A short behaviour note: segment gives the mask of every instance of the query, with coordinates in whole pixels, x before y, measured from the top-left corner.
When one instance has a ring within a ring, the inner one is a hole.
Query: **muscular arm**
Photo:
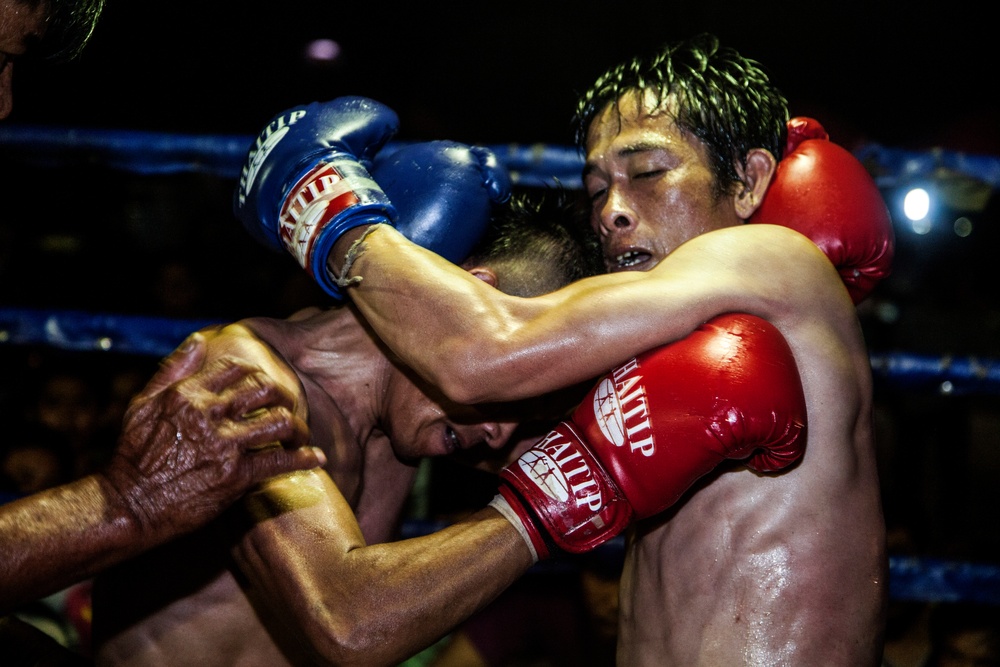
[[[806,317],[828,299],[844,299],[843,288],[830,262],[807,238],[781,226],[745,225],[703,234],[680,247],[651,271],[602,275],[579,281],[549,295],[527,299],[508,296],[483,284],[471,275],[412,244],[390,227],[378,227],[363,240],[363,249],[349,273],[364,279],[349,290],[351,298],[377,333],[404,361],[458,402],[513,400],[540,394],[594,377],[644,351],[683,337],[714,315],[737,310],[774,321],[793,316]],[[332,256],[341,258],[342,242]]]
[[[226,358],[209,363],[194,375],[206,357],[202,337],[189,349],[175,352],[130,404],[117,448],[107,467],[98,474],[0,506],[0,612],[7,612],[30,600],[50,594],[207,522],[258,482],[276,474],[318,466],[324,459],[312,448],[299,448],[306,440],[305,422],[295,421],[290,414],[288,397],[254,369]],[[287,442],[288,449],[265,446],[277,441]]]
[[[262,595],[271,615],[275,610],[293,636],[304,634],[319,664],[395,664],[429,645],[487,603],[531,566],[532,560],[521,536],[505,518],[488,508],[462,522],[430,535],[387,544],[366,545],[351,509],[327,474],[314,470],[275,479],[245,501],[256,522],[235,550],[235,559],[252,584],[251,596]]]

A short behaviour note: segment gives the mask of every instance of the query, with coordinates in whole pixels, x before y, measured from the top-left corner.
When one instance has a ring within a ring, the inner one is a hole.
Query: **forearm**
[[[366,546],[349,507],[324,473],[283,479],[284,492],[252,498],[250,506],[258,521],[235,550],[236,560],[258,594],[299,632],[304,634],[320,661],[333,664],[395,664],[431,644],[500,593],[532,565],[532,559],[519,533],[494,510],[484,510],[463,522],[430,535],[394,543]]]
[[[511,297],[484,283],[470,273],[413,244],[389,227],[380,227],[365,238],[362,250],[353,264],[349,275],[363,279],[349,290],[352,301],[382,339],[410,366],[451,398],[460,403],[519,400],[588,380],[629,358],[632,346],[638,352],[659,342],[663,331],[649,323],[649,307],[636,311],[632,295],[617,292],[620,286],[639,284],[637,274],[618,274],[580,281],[550,294],[532,298]]]
[[[0,613],[6,613],[24,603],[50,594],[91,576],[103,569],[132,556],[151,545],[145,543],[140,526],[126,500],[113,491],[101,477],[92,475],[69,484],[52,489],[0,506]]]

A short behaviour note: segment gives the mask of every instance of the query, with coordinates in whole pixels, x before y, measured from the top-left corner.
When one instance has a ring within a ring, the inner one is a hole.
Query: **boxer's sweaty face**
[[[629,93],[620,99],[617,111],[611,104],[595,118],[588,131],[584,183],[591,205],[591,223],[601,240],[608,271],[649,270],[682,243],[705,232],[741,223],[730,198],[717,198],[714,193],[714,177],[703,143],[677,128],[673,119],[671,99],[652,112],[638,104],[638,93]]]
[[[43,2],[34,7],[16,0],[0,0],[0,119],[6,118],[13,108],[12,89],[12,78],[15,58],[25,53],[33,40],[41,37],[44,33],[47,3]]]
[[[489,415],[473,407],[454,404],[430,386],[406,373],[396,371],[387,384],[381,411],[380,426],[388,436],[398,457],[405,460],[429,456],[442,456],[483,444],[496,448],[504,446],[516,428],[515,422],[491,420]]]

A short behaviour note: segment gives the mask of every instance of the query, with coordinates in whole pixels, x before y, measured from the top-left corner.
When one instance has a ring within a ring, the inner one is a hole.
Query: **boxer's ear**
[[[747,155],[745,168],[737,164],[737,170],[742,186],[739,187],[734,199],[735,209],[740,218],[744,220],[748,220],[761,204],[767,189],[770,185],[776,171],[777,163],[774,157],[769,151],[762,149],[752,149]]]
[[[498,280],[494,271],[490,268],[485,266],[477,265],[466,269],[474,276],[479,279],[496,288],[498,284]]]

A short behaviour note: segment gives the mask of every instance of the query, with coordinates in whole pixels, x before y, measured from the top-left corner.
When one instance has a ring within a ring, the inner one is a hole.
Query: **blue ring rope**
[[[0,127],[0,150],[26,164],[46,165],[97,164],[141,174],[205,173],[235,179],[254,137],[242,135],[200,135],[124,130],[67,128],[8,124]],[[880,187],[892,187],[904,183],[932,178],[943,170],[972,178],[993,186],[1000,186],[1000,157],[936,149],[921,151],[897,149],[870,142],[854,150],[855,156],[868,167]],[[511,173],[514,183],[526,186],[550,186],[557,182],[568,188],[582,188],[580,173],[582,158],[577,148],[571,146],[514,144],[488,145]],[[388,144],[389,149],[401,146],[405,141]]]
[[[182,320],[167,318],[77,311],[0,307],[0,345],[44,345],[72,351],[87,351],[166,356],[190,333],[206,326],[225,322],[210,319]],[[911,390],[929,390],[952,395],[977,394],[992,394],[1000,392],[1000,359],[965,356],[934,356],[895,352],[891,353],[874,353],[870,356],[874,379],[885,385]]]

